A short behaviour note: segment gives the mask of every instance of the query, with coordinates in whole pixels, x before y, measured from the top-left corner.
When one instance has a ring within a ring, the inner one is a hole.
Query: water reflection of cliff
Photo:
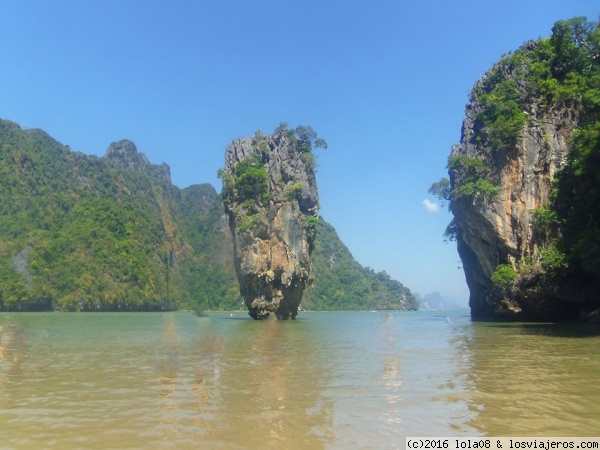
[[[317,343],[311,343],[310,330],[301,322],[280,322],[270,319],[261,323],[240,321],[233,336],[224,342],[219,359],[220,370],[219,391],[219,409],[214,411],[214,427],[210,442],[219,448],[224,446],[250,448],[323,448],[331,429],[331,416],[320,396],[328,377],[321,362]]]
[[[30,351],[30,346],[26,336],[24,327],[20,322],[11,320],[0,322],[0,388],[4,390],[4,386],[13,386],[21,382],[25,379],[25,373],[23,368],[23,364],[28,358]]]
[[[162,336],[162,346],[159,367],[159,400],[162,405],[161,432],[154,435],[165,442],[184,442],[209,448],[323,448],[327,440],[331,438],[331,413],[320,396],[329,377],[323,367],[317,346],[310,339],[310,331],[302,321],[293,322],[236,320],[223,316],[213,316],[209,318],[196,318],[197,327],[190,336],[174,321],[165,321]]]
[[[469,424],[482,433],[493,436],[507,435],[536,436],[584,436],[594,434],[600,427],[600,386],[597,381],[600,370],[600,337],[581,334],[581,329],[561,325],[533,324],[508,324],[476,323],[469,326],[469,332],[455,343],[462,346],[465,364],[458,375],[466,379],[470,407],[476,414]]]
[[[380,330],[381,330],[384,344],[384,356],[382,380],[384,384],[383,389],[386,406],[384,414],[384,422],[388,433],[392,433],[402,424],[401,412],[402,390],[402,380],[400,370],[400,352],[397,344],[399,337],[397,328],[393,326],[395,318],[393,314],[388,313],[381,315]]]

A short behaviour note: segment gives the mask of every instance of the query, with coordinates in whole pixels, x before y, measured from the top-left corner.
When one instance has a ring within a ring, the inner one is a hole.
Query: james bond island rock
[[[553,320],[580,317],[592,318],[600,303],[600,126],[598,121],[600,109],[600,35],[597,24],[586,22],[585,17],[555,23],[551,38],[528,42],[517,51],[501,60],[474,85],[466,112],[460,144],[453,147],[448,161],[449,179],[434,184],[430,191],[449,201],[454,218],[445,233],[456,241],[470,291],[470,305],[473,318],[500,320]]]
[[[315,177],[313,148],[327,146],[310,127],[301,126],[293,130],[288,130],[286,124],[281,124],[272,135],[263,135],[260,131],[252,138],[244,138],[233,141],[226,149],[225,168],[219,173],[223,180],[223,199],[234,243],[234,263],[238,278],[241,294],[249,310],[249,315],[256,319],[263,319],[273,312],[281,319],[295,318],[302,296],[310,276],[310,258],[315,236],[315,227],[318,216],[318,195]]]

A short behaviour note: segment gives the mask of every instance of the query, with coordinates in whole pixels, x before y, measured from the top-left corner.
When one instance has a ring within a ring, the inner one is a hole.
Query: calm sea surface
[[[296,321],[253,321],[244,313],[221,313],[199,318],[190,313],[0,313],[0,448],[88,448],[329,449],[404,448],[404,436],[600,436],[600,335],[563,325],[471,323],[467,311],[452,312],[372,313],[301,313]]]

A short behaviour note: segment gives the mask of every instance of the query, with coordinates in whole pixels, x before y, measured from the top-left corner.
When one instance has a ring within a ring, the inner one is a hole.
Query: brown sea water
[[[450,312],[301,313],[296,321],[252,321],[243,313],[217,313],[199,318],[190,313],[0,313],[0,449],[75,448],[264,448],[291,449],[404,448],[404,436],[600,436],[600,337],[595,331],[568,325],[471,323],[467,311]]]

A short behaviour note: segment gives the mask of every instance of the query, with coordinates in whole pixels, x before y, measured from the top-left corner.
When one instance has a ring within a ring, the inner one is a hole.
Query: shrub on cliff
[[[234,181],[234,188],[236,192],[236,201],[240,203],[250,202],[251,203],[255,201],[264,206],[267,205],[271,197],[269,189],[269,176],[262,162],[258,156],[254,156],[241,161],[233,167]]]
[[[514,270],[510,264],[500,264],[492,276],[492,280],[494,287],[501,290],[505,290],[511,287],[518,278],[518,273]]]

